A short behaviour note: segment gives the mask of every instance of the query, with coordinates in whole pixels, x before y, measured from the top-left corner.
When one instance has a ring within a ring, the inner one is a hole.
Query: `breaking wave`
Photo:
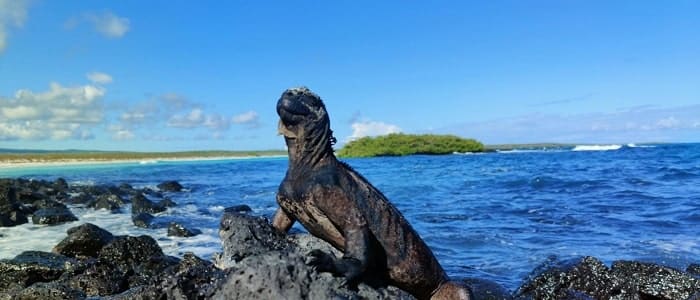
[[[621,149],[624,146],[617,144],[613,144],[609,145],[578,145],[573,148],[572,151],[612,151]]]

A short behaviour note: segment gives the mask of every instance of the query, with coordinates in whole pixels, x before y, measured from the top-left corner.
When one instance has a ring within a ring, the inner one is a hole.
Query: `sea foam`
[[[572,151],[612,151],[621,149],[624,146],[617,144],[613,144],[609,145],[578,145],[573,148]]]

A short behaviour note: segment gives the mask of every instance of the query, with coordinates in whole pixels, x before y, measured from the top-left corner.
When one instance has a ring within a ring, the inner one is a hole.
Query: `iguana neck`
[[[320,147],[309,149],[306,148],[301,145],[297,144],[296,140],[287,138],[286,143],[288,148],[289,162],[289,169],[293,172],[299,172],[305,170],[310,170],[322,165],[334,162],[336,159],[333,153],[332,148]]]

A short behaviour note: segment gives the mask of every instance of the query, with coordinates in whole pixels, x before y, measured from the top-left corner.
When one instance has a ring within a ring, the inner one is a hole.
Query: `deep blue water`
[[[427,242],[450,275],[458,277],[472,276],[494,280],[514,290],[534,268],[553,255],[563,259],[584,255],[596,256],[608,264],[619,259],[650,261],[684,269],[689,263],[700,263],[700,144],[671,144],[648,147],[624,147],[607,151],[573,151],[569,150],[521,151],[468,155],[422,156],[352,159],[345,160],[382,191],[395,204]],[[163,230],[154,233],[173,255],[191,250],[206,257],[220,250],[216,231],[223,207],[239,204],[250,204],[256,214],[271,216],[276,208],[275,192],[287,168],[287,158],[112,165],[11,170],[0,170],[0,177],[15,176],[51,180],[61,176],[74,184],[97,183],[118,184],[124,181],[138,187],[153,186],[165,180],[178,180],[190,190],[173,198],[180,206],[158,217],[164,219],[181,221],[204,230],[207,237],[191,240],[166,238]],[[128,216],[125,212],[123,218],[116,221],[122,231],[131,232]],[[15,229],[2,229],[1,233],[10,239]]]

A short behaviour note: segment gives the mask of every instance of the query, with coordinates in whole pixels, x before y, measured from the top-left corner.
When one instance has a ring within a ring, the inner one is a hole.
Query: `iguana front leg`
[[[322,189],[317,195],[322,195],[322,198],[318,198],[316,204],[325,215],[340,229],[344,239],[344,254],[342,258],[336,259],[320,251],[316,250],[311,252],[312,259],[311,264],[315,266],[319,271],[327,271],[345,277],[348,284],[355,285],[359,280],[362,274],[366,271],[370,257],[370,239],[371,233],[366,221],[353,201],[346,196],[339,188],[334,188],[330,189]]]
[[[287,233],[294,223],[295,219],[284,211],[280,206],[274,214],[272,222],[272,226],[281,232]]]

